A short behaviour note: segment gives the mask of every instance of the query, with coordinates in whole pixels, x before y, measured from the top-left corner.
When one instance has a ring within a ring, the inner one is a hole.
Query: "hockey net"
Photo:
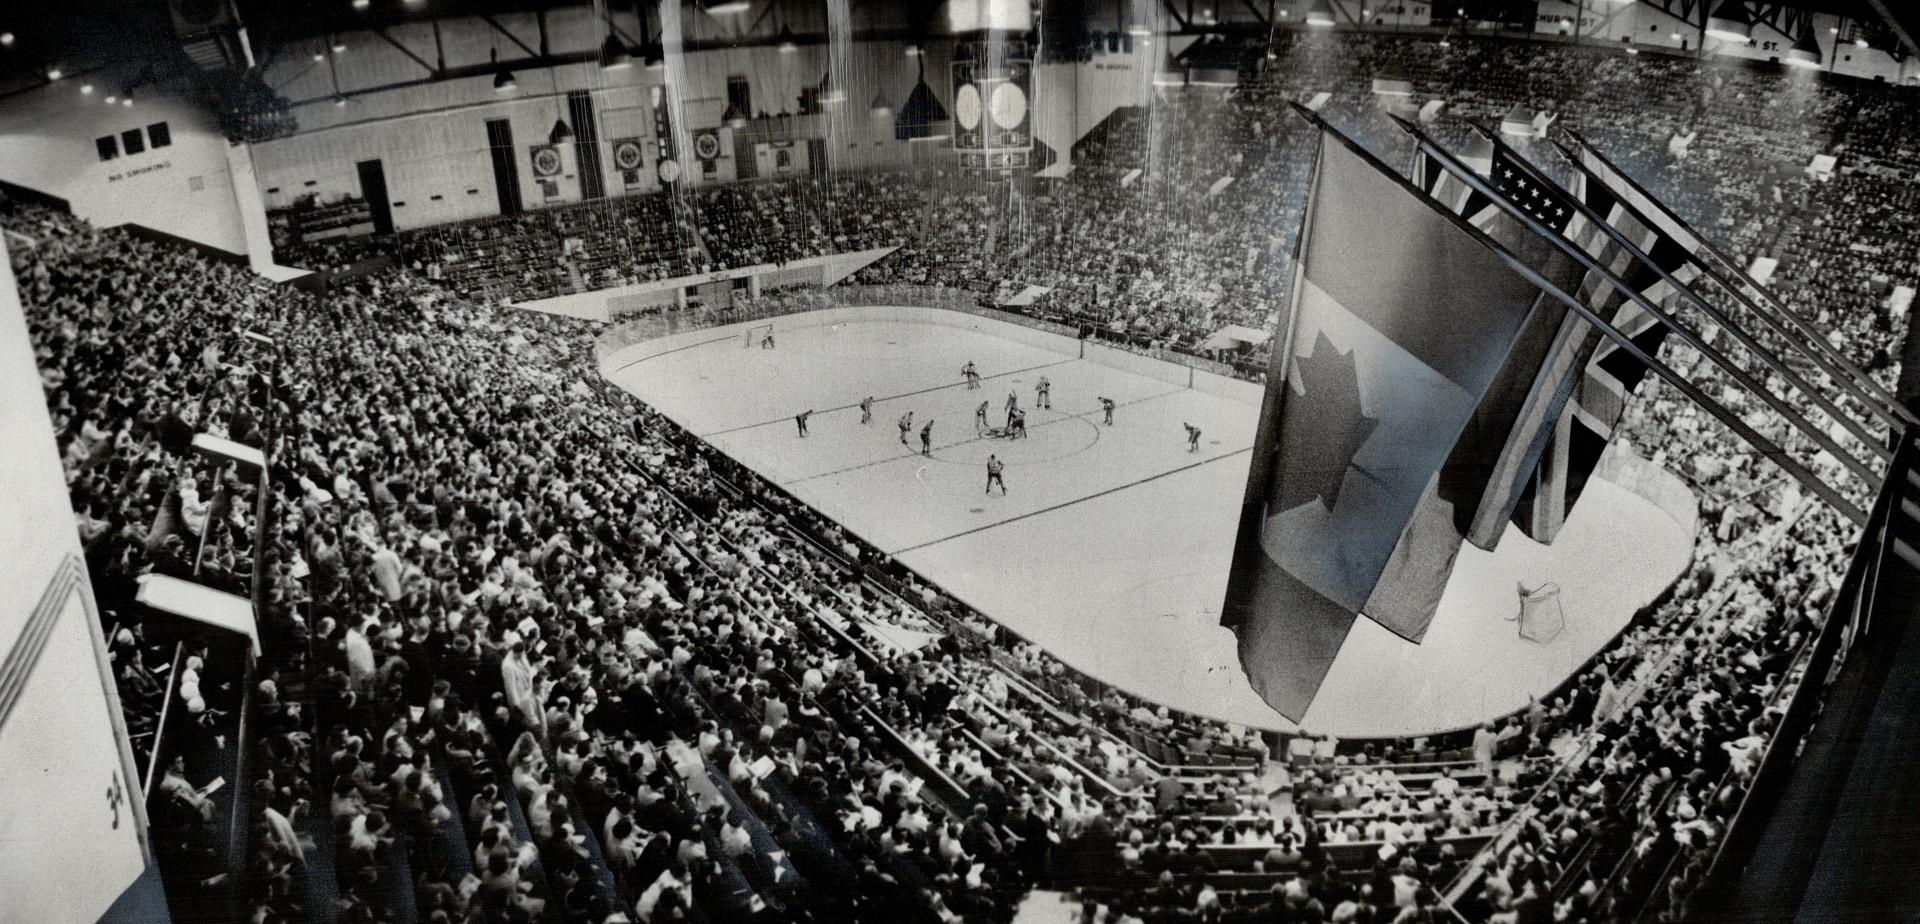
[[[1538,643],[1548,642],[1559,635],[1565,627],[1565,617],[1560,598],[1560,586],[1549,582],[1533,588],[1521,588],[1518,633],[1521,638]]]
[[[743,348],[751,349],[760,345],[764,338],[773,333],[773,324],[758,324],[749,326],[743,331],[742,340]]]

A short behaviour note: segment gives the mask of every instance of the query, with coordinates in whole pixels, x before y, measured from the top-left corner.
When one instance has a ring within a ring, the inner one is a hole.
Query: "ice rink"
[[[975,608],[1098,680],[1178,709],[1266,728],[1295,729],[1252,692],[1238,664],[1234,635],[1217,624],[1258,411],[1257,389],[1188,388],[1184,368],[1131,357],[1121,364],[1080,357],[1078,343],[990,319],[932,309],[824,310],[776,320],[776,349],[745,347],[744,325],[689,332],[623,348],[602,360],[606,377]],[[1357,737],[1416,734],[1463,727],[1525,706],[1528,696],[1547,692],[1616,634],[1634,611],[1658,595],[1684,568],[1691,540],[1687,530],[1648,501],[1605,481],[1595,481],[1555,545],[1542,547],[1511,528],[1496,554],[1466,547],[1423,645],[1410,644],[1363,617],[1355,622],[1302,725],[1315,732]],[[1568,615],[1566,630],[1547,644],[1521,640],[1512,621],[1518,579],[1560,583]],[[1012,441],[976,435],[975,408],[986,401],[990,424],[1000,426],[1010,392],[1028,412],[1029,439]],[[1005,461],[1006,495],[984,493],[989,453]],[[959,371],[971,360],[984,380],[978,391],[966,388]],[[1036,382],[1051,381],[1052,409],[1034,408]],[[1189,452],[1183,422],[1202,428],[1199,452]],[[810,408],[809,436],[799,437],[793,415]],[[1102,422],[1100,395],[1117,403],[1112,426]],[[931,454],[920,455],[920,429],[931,420]],[[862,424],[858,402],[874,397],[872,422]],[[910,412],[913,426],[903,446],[897,421]]]

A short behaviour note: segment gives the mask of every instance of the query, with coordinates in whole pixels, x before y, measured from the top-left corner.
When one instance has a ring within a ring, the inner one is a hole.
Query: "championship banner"
[[[612,140],[612,156],[614,164],[621,174],[623,185],[630,188],[642,185],[641,178],[645,162],[644,147],[641,139],[629,137]]]
[[[557,146],[548,144],[530,146],[530,157],[534,176],[538,178],[548,178],[560,176],[563,163]]]
[[[718,133],[712,130],[703,130],[694,135],[692,144],[695,156],[702,161],[708,164],[718,159],[721,155],[721,144]]]
[[[997,40],[959,43],[951,69],[954,129],[953,146],[963,168],[991,170],[1024,169],[1030,165],[1033,146],[1031,101],[1032,85],[1032,54],[1028,43],[1016,40]]]

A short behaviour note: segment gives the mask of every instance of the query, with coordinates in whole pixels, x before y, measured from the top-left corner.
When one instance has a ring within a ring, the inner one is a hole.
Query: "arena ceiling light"
[[[15,35],[11,32],[0,32],[0,47],[4,47],[8,48],[12,47],[15,41]]]
[[[1752,38],[1753,19],[1742,0],[1721,0],[1709,15],[1705,29],[1707,35],[1726,41],[1746,43]]]
[[[790,28],[783,27],[780,33],[780,40],[776,49],[782,54],[791,54],[797,52],[798,46]]]
[[[57,66],[49,66],[44,74],[49,81],[59,81],[64,75],[63,71]]]
[[[622,70],[632,67],[632,60],[628,51],[622,42],[615,36],[609,33],[603,41],[599,54],[599,67],[605,71]]]
[[[369,9],[371,5],[371,0],[351,0],[352,9],[363,12]]]
[[[1784,63],[1791,66],[1806,68],[1818,68],[1821,64],[1823,54],[1814,29],[1810,26],[1803,27],[1794,44],[1783,57]]]
[[[886,117],[892,114],[891,106],[883,92],[877,91],[870,104],[870,113],[876,117]]]
[[[738,15],[748,12],[751,8],[751,4],[746,0],[724,0],[720,2],[711,4],[706,7],[708,13],[715,16]]]
[[[517,80],[509,69],[500,67],[495,74],[493,80],[493,87],[496,92],[509,92],[517,89]],[[490,56],[493,64],[498,65],[498,54],[497,49],[492,49]]]
[[[94,91],[94,86],[90,83],[85,83],[80,88],[81,95],[91,95]]]
[[[1305,21],[1308,26],[1325,28],[1335,26],[1336,20],[1330,0],[1313,0],[1306,13]]]

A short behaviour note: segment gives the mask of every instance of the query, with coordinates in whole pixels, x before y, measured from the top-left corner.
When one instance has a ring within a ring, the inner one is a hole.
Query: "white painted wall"
[[[1153,77],[1159,62],[1165,59],[1167,49],[1159,47],[1159,39],[1135,36],[1132,51],[1095,54],[1091,61],[1078,65],[1075,104],[1073,115],[1076,140],[1102,122],[1119,106],[1146,106],[1151,101]]]
[[[130,222],[240,255],[249,249],[229,173],[226,142],[211,119],[185,101],[142,92],[132,107],[104,103],[105,94],[119,90],[100,83],[89,96],[81,93],[86,77],[74,76],[0,100],[0,179],[68,200],[77,216],[104,228]],[[102,162],[96,153],[95,138],[165,121],[172,137],[172,146]]]

